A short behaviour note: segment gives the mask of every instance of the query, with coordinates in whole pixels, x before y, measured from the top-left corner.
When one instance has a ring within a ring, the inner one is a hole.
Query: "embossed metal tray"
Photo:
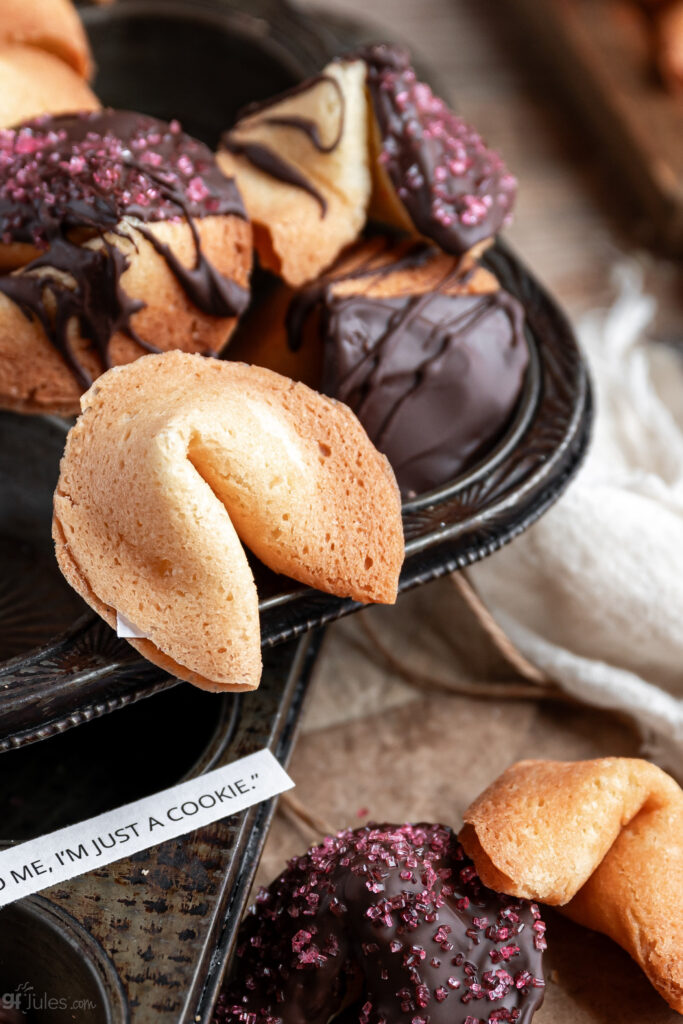
[[[0,578],[0,661],[0,751],[41,739],[173,686],[176,681],[148,662],[83,605],[58,574],[50,538],[51,502],[67,425],[54,417],[32,418],[0,413],[0,553],[4,570]],[[556,499],[577,468],[586,447],[591,423],[591,391],[585,364],[564,314],[504,243],[498,242],[485,260],[526,309],[530,366],[513,421],[495,448],[459,478],[403,504],[406,558],[400,582],[401,592],[486,556],[526,528]],[[226,0],[121,0],[117,6],[84,11],[99,68],[96,90],[107,104],[140,109],[164,117],[180,116],[188,130],[214,145],[222,129],[246,101],[266,96],[317,70],[330,54],[330,47],[286,7],[263,0],[240,13]],[[357,609],[359,605],[314,591],[257,567],[263,644],[267,649]],[[272,8],[278,15],[267,22],[262,16]]]
[[[0,989],[2,1004],[23,1011],[31,1024],[209,1024],[223,969],[231,951],[275,806],[273,799],[109,865],[99,867],[0,910]],[[0,846],[49,832],[226,764],[266,747],[286,766],[295,738],[300,711],[321,636],[314,633],[265,652],[263,677],[258,693],[217,696],[182,686],[75,730],[0,756]]]

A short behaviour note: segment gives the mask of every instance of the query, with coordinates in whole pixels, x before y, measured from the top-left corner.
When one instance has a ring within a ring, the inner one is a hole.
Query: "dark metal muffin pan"
[[[274,808],[273,800],[89,873],[0,910],[0,997],[17,998],[29,1024],[194,1024],[209,1021],[225,961],[230,954]],[[1,755],[0,768],[0,841],[21,840],[101,812],[181,780],[268,747],[282,764],[287,763],[321,634],[313,632],[265,653],[263,678],[257,694],[218,697],[179,686],[153,701],[144,701],[83,727]],[[60,1003],[56,1008],[34,1011],[28,1000],[44,996]]]
[[[0,422],[0,751],[0,842],[19,841],[90,816],[267,746],[286,765],[321,633],[312,629],[358,607],[290,583],[257,567],[265,669],[260,689],[253,694],[216,696],[179,685],[144,660],[88,610],[64,582],[55,564],[50,533],[51,501],[67,424],[57,418],[3,414]],[[0,994],[32,993],[61,1001],[57,1009],[29,1010],[29,1023],[186,1024],[208,1022],[273,811],[272,801],[3,909],[0,915]],[[554,501],[577,468],[586,447],[591,419],[590,387],[584,364],[564,315],[509,250],[499,243],[486,260],[527,309],[530,368],[514,420],[495,448],[461,478],[404,505],[407,558],[401,580],[402,591],[485,556],[525,528]],[[334,37],[275,0],[121,0],[113,7],[83,10],[100,68],[96,87],[106,102],[182,118],[187,128],[212,144],[240,106],[315,72],[335,49]]]
[[[0,550],[6,567],[0,580],[0,751],[38,740],[175,685],[175,680],[146,661],[84,605],[62,579],[55,564],[49,532],[51,501],[67,424],[55,418],[27,418],[7,413],[0,415]],[[403,504],[406,558],[400,581],[401,592],[485,556],[527,527],[559,494],[580,461],[587,442],[591,416],[590,386],[585,366],[565,316],[508,248],[497,242],[485,260],[526,309],[530,366],[514,420],[495,448],[459,478]],[[294,11],[270,0],[238,6],[225,0],[121,0],[117,6],[83,11],[99,67],[95,88],[107,104],[134,107],[164,117],[180,116],[188,129],[214,145],[222,129],[245,102],[268,95],[321,66],[327,57],[326,46]],[[257,564],[263,646],[280,644],[358,608],[354,601],[336,599],[277,576]]]
[[[126,1001],[123,987],[111,961],[85,928],[70,915],[42,897],[32,897],[3,909],[0,933],[0,989],[4,1005],[25,1013],[29,1020],[49,1020],[51,1024],[73,1024],[73,1020],[87,1020],[94,1024],[113,1024],[126,1019]]]
[[[38,646],[0,664],[0,750],[42,738],[173,686],[175,681],[143,658],[80,602],[62,580],[54,562],[49,535],[51,501],[66,425],[53,418],[27,420],[8,413],[0,415],[0,550],[6,551],[7,571],[0,582],[1,629],[8,654],[33,637]],[[591,392],[585,365],[564,314],[504,244],[498,242],[485,261],[526,308],[530,364],[517,412],[507,434],[487,456],[456,480],[403,504],[406,557],[400,580],[401,592],[486,556],[526,528],[558,497],[580,462],[587,443],[591,419]],[[263,647],[275,646],[359,608],[355,602],[324,595],[255,566],[259,593]]]

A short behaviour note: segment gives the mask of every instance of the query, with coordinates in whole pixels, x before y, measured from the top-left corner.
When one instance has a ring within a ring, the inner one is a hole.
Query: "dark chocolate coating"
[[[209,148],[181,132],[179,125],[136,113],[108,110],[93,113],[43,117],[16,128],[0,131],[0,239],[3,244],[28,243],[44,252],[15,274],[0,276],[0,288],[29,318],[36,317],[83,387],[91,382],[72,352],[68,338],[68,325],[76,318],[82,333],[96,348],[105,369],[110,365],[108,346],[112,335],[121,330],[148,351],[158,351],[153,345],[140,338],[131,326],[131,316],[144,305],[128,298],[119,283],[129,261],[103,234],[117,232],[123,217],[136,218],[137,227],[162,256],[192,302],[208,315],[226,317],[237,315],[247,306],[248,291],[220,274],[204,255],[194,220],[215,215],[246,216],[235,182],[223,176]],[[158,241],[146,225],[159,221],[186,219],[194,236],[196,256],[194,268],[184,267],[169,248]],[[84,238],[102,238],[102,246],[94,250],[83,245]]]
[[[358,54],[368,65],[368,86],[383,145],[379,158],[417,231],[431,239],[445,251],[459,256],[482,240],[492,237],[509,220],[516,193],[516,181],[495,151],[488,149],[476,131],[448,108],[444,101],[434,95],[428,85],[417,80],[408,52],[398,47],[381,44],[366,47]]]
[[[213,1024],[325,1024],[345,1005],[359,1001],[359,1024],[474,1024],[491,1020],[528,1024],[543,998],[542,953],[546,946],[545,928],[536,905],[499,894],[484,887],[453,833],[443,825],[371,825],[337,834],[290,863],[286,871],[258,896],[256,906],[242,925],[232,975],[219,999]]]
[[[447,294],[448,287],[459,273],[457,269],[435,290],[422,295],[381,298],[360,294],[337,296],[329,282],[303,290],[292,303],[288,320],[290,343],[295,348],[305,318],[318,308],[324,345],[323,392],[348,404],[356,413],[374,444],[389,458],[404,496],[422,493],[457,476],[485,446],[498,438],[511,416],[520,393],[529,357],[524,331],[524,312],[519,302],[501,289],[485,295]],[[398,262],[384,267],[382,274],[424,261],[427,250],[421,247]],[[356,279],[372,273],[362,269],[347,276]]]
[[[478,451],[501,434],[517,401],[528,361],[528,349],[523,335],[524,313],[517,300],[500,290],[488,295],[451,295],[436,293],[420,296],[376,299],[363,296],[329,299],[323,391],[340,399],[355,411],[373,442],[390,460],[403,494],[420,494],[458,475]]]

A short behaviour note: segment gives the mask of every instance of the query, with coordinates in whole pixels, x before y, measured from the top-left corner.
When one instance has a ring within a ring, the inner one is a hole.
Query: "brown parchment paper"
[[[473,798],[512,762],[524,757],[575,759],[609,755],[637,756],[639,740],[628,724],[606,714],[558,701],[503,696],[535,690],[493,643],[451,579],[440,580],[405,596],[395,608],[372,608],[329,629],[320,658],[300,736],[290,768],[297,789],[282,799],[258,874],[257,884],[266,884],[283,868],[286,860],[320,838],[322,830],[355,827],[367,821],[441,821],[458,829],[463,811]],[[540,1024],[676,1024],[682,1019],[656,994],[636,964],[609,939],[579,927],[547,909],[546,999],[534,1022]],[[487,695],[480,698],[453,691],[478,687]],[[412,672],[418,685],[407,682]]]

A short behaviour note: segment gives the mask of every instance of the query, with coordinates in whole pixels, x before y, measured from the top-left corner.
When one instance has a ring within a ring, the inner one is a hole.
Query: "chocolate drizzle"
[[[320,153],[328,154],[334,151],[339,144],[343,131],[343,107],[342,116],[337,134],[330,143],[323,143],[320,133],[320,127],[314,120],[294,115],[288,116],[273,116],[264,118],[262,123],[283,127],[289,127],[299,131],[306,135],[312,144]],[[339,88],[335,80],[330,78],[329,81],[333,82]],[[343,97],[340,92],[341,101],[343,104]]]
[[[256,906],[241,927],[232,977],[217,1002],[214,1024],[326,1024],[344,1005],[357,1002],[359,1024],[478,1024],[483,1020],[528,1024],[543,999],[542,954],[546,947],[545,925],[535,904],[496,893],[484,887],[453,833],[445,825],[371,825],[339,833],[290,863],[286,871],[258,896]]]
[[[308,193],[314,198],[321,208],[321,218],[327,213],[327,202],[325,198],[310,180],[293,165],[281,157],[271,148],[261,143],[238,140],[231,135],[224,135],[221,141],[222,147],[235,155],[244,156],[253,166],[274,178]]]
[[[422,263],[435,253],[421,246],[378,270],[371,264],[305,289],[294,298],[286,318],[291,346],[297,345],[308,317],[318,309],[324,348],[323,392],[346,403],[355,411],[375,445],[389,458],[403,494],[409,496],[425,492],[457,476],[473,457],[502,433],[518,398],[528,361],[523,308],[513,297],[500,289],[482,294],[472,293],[465,287],[468,273],[456,263],[428,293],[413,295],[377,296],[359,293],[336,293],[335,282],[378,276]]]
[[[317,151],[323,154],[330,154],[339,146],[343,134],[345,117],[345,101],[340,85],[332,76],[321,74],[300,84],[270,100],[250,105],[243,112],[237,125],[222,136],[221,143],[222,147],[233,154],[243,156],[256,168],[276,179],[304,191],[313,197],[321,208],[321,216],[325,216],[327,209],[327,201],[311,180],[304,175],[299,169],[279,155],[273,148],[263,143],[237,137],[237,133],[263,124],[291,129],[303,133]],[[296,115],[272,115],[257,117],[266,111],[292,97],[317,87],[328,82],[337,91],[340,107],[340,118],[337,131],[330,143],[323,142],[319,125],[312,119]]]
[[[221,274],[206,257],[193,218],[187,217],[195,245],[196,258],[194,267],[187,267],[181,262],[168,245],[162,242],[150,231],[144,228],[139,229],[143,235],[164,259],[190,300],[200,309],[215,316],[236,316],[245,311],[249,301],[249,290]]]
[[[286,322],[287,341],[291,350],[295,352],[301,347],[305,322],[316,306],[324,302],[326,293],[331,284],[344,281],[359,280],[370,277],[380,278],[403,269],[416,269],[435,254],[435,250],[426,244],[419,242],[408,246],[406,250],[389,262],[383,261],[383,257],[389,250],[389,243],[385,241],[376,247],[372,246],[366,257],[347,271],[338,272],[334,267],[329,275],[324,275],[307,285],[294,295],[287,311]]]
[[[283,102],[305,93],[320,84],[326,82],[333,83],[343,101],[343,98],[339,84],[333,77],[324,73],[320,73],[295,84],[277,94],[276,96],[250,102],[239,110],[237,114],[237,120],[238,124],[266,111]]]
[[[417,80],[408,52],[398,47],[382,44],[366,47],[358,54],[368,65],[368,85],[381,136],[381,151],[379,158],[417,231],[435,242],[445,251],[459,256],[477,243],[493,236],[510,218],[516,192],[516,181],[495,151],[488,149],[477,132],[448,108],[444,101],[434,95],[428,85]]]
[[[230,317],[244,311],[249,291],[220,275],[204,254],[194,220],[213,215],[246,215],[234,182],[222,175],[208,147],[182,133],[177,122],[168,124],[141,114],[108,110],[89,114],[44,117],[0,134],[0,241],[5,245],[27,243],[39,251],[38,256],[14,274],[0,276],[0,291],[17,304],[28,318],[37,318],[83,388],[92,383],[69,342],[69,325],[76,321],[82,335],[93,345],[105,369],[110,365],[109,344],[114,333],[122,332],[148,351],[159,351],[136,333],[130,320],[145,304],[126,295],[120,281],[130,261],[110,236],[127,237],[126,217],[162,256],[189,298],[201,311],[213,316]],[[196,253],[194,267],[184,267],[169,247],[158,240],[149,225],[166,220],[186,220],[192,232]]]
[[[69,342],[68,331],[70,322],[76,321],[83,337],[92,342],[105,369],[110,367],[109,339],[120,330],[149,352],[159,352],[157,348],[139,337],[130,324],[131,317],[145,305],[127,296],[120,285],[120,279],[128,264],[125,255],[107,241],[101,249],[78,247],[78,257],[74,258],[74,247],[58,237],[53,243],[49,253],[32,261],[28,268],[33,272],[0,277],[0,291],[15,303],[29,320],[35,317],[39,320],[48,338],[60,354],[82,387],[87,388],[92,382],[79,362]],[[35,271],[44,267],[48,269],[48,274],[38,275]],[[75,287],[68,284],[70,278],[76,281]]]

